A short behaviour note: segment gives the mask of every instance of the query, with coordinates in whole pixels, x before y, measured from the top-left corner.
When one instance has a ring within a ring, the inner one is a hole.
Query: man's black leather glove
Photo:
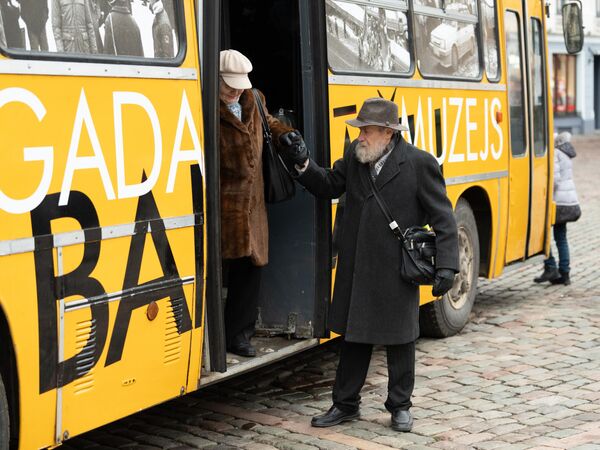
[[[298,131],[294,130],[283,134],[278,138],[281,145],[281,152],[287,164],[294,164],[300,166],[304,165],[309,156],[309,152],[301,135]]]
[[[432,292],[433,296],[438,297],[442,296],[446,293],[452,288],[454,280],[455,274],[454,270],[448,269],[439,269],[436,270]]]

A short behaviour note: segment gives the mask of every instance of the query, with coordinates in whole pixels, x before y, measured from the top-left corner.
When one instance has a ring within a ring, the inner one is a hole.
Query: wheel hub
[[[456,309],[462,308],[468,300],[473,274],[473,246],[465,229],[462,227],[458,229],[459,257],[459,273],[456,275],[452,289],[448,292],[447,297],[451,306]]]

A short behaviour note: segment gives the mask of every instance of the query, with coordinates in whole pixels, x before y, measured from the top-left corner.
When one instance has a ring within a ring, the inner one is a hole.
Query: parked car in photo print
[[[403,12],[394,10],[386,10],[386,19],[388,38],[392,41],[394,41],[401,45],[406,46],[408,30],[407,20],[406,16]]]
[[[446,19],[432,31],[429,44],[433,52],[439,59],[439,63],[444,67],[456,67],[459,61],[465,54],[473,52],[476,48],[476,38],[473,24],[462,22],[455,20]],[[446,12],[455,15],[470,15],[469,9],[463,3],[453,3],[446,6]]]

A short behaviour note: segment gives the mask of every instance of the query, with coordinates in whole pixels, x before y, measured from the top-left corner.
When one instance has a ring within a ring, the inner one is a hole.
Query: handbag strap
[[[373,179],[369,173],[369,178],[371,185],[372,191],[379,206],[385,217],[388,222],[388,225],[393,233],[398,239],[402,241],[405,246],[407,243],[403,232],[400,228],[397,223],[393,218],[384,200],[380,197],[378,189]]]
[[[268,143],[267,147],[268,151],[272,158],[277,158],[280,162],[282,167],[288,175],[292,176],[281,156],[274,148],[272,136],[263,107],[260,97],[258,93],[257,89],[253,88],[251,90],[261,117],[262,126],[263,130],[263,138]]]
[[[263,135],[264,139],[271,143],[272,141],[272,136],[267,120],[263,107],[260,97],[257,90],[254,87],[251,91],[255,99],[255,102],[260,113],[263,131]]]

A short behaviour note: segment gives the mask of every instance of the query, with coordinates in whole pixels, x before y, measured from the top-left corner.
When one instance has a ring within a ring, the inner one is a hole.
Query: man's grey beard
[[[377,161],[384,154],[388,144],[375,144],[371,147],[364,143],[358,142],[355,149],[356,157],[360,163],[371,163]]]

